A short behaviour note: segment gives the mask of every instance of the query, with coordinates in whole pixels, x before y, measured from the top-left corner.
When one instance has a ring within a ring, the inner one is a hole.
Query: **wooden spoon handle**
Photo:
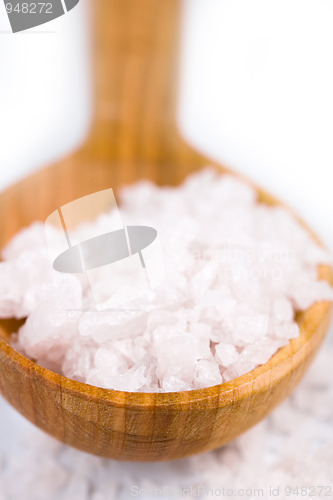
[[[95,28],[94,32],[95,46],[95,58],[94,71],[96,82],[95,92],[96,100],[96,111],[90,139],[86,147],[90,148],[90,153],[95,159],[121,162],[122,166],[120,183],[131,182],[139,174],[132,169],[140,169],[139,177],[147,177],[161,183],[176,183],[183,179],[189,170],[202,164],[200,155],[186,146],[181,139],[176,127],[175,115],[178,85],[178,65],[180,41],[180,28],[181,2],[177,0],[101,0],[94,2]]]

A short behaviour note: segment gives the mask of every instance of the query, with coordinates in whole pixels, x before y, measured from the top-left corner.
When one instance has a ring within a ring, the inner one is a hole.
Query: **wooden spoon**
[[[43,220],[58,207],[81,196],[109,187],[117,187],[147,177],[160,184],[178,184],[190,173],[212,162],[186,145],[177,132],[174,121],[179,15],[179,0],[98,0],[94,4],[95,46],[95,72],[97,84],[96,113],[90,137],[81,149],[68,158],[16,184],[1,195],[0,248],[17,232],[36,219]],[[12,321],[2,321],[0,332],[0,390],[10,404],[37,426],[64,443],[100,456],[126,460],[151,461],[174,459],[213,449],[227,443],[269,414],[294,388],[308,367],[328,327],[331,309],[329,303],[318,303],[298,317],[301,334],[273,356],[269,362],[230,382],[206,389],[171,393],[129,393],[98,388],[71,380],[41,367],[17,352],[9,344],[9,335],[18,326]],[[323,266],[318,270],[323,279],[332,280],[331,268]],[[278,203],[259,189],[259,200],[269,203]]]

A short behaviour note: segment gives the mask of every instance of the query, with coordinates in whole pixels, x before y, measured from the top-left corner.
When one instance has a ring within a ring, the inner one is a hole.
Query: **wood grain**
[[[177,65],[179,41],[180,4],[178,0],[98,0],[94,5],[94,74],[96,78],[96,111],[90,135],[83,147],[67,158],[16,184],[0,195],[0,248],[19,230],[35,220],[43,220],[58,207],[78,197],[109,187],[116,188],[142,178],[149,178],[159,184],[178,184],[190,173],[212,162],[185,144],[176,129],[174,116],[177,92]],[[48,433],[67,444],[100,456],[124,460],[153,461],[179,458],[215,448],[228,442],[269,414],[296,386],[311,362],[327,330],[331,312],[330,304],[320,302],[298,317],[302,335],[276,353],[268,363],[233,381],[203,390],[162,394],[128,393],[97,388],[68,379],[43,368],[20,355],[8,345],[9,334],[17,328],[16,322],[2,321],[0,329],[0,389],[4,397],[29,420]],[[332,282],[332,273],[330,267],[324,266],[319,269],[321,277]],[[259,189],[259,199],[271,204],[278,202]]]

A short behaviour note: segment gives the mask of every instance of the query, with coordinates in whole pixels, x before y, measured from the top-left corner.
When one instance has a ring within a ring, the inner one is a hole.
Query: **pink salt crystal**
[[[30,357],[36,359],[44,366],[61,361],[70,345],[72,339],[77,333],[77,324],[73,321],[69,321],[67,313],[63,310],[54,308],[53,304],[44,302],[42,307],[37,308],[29,317],[26,322],[19,330],[18,344],[17,348],[25,353]]]
[[[150,332],[154,330],[161,325],[166,325],[164,326],[176,324],[175,323],[177,322],[177,317],[173,311],[167,310],[156,309],[149,312],[147,323],[147,328]]]
[[[194,174],[188,176],[182,184],[181,188],[184,193],[189,195],[188,201],[191,203],[196,196],[197,195],[201,194],[203,190],[211,187],[216,181],[220,179],[220,176],[218,176],[216,170],[211,168],[206,168]]]
[[[280,338],[288,339],[292,339],[298,337],[300,332],[299,327],[297,323],[289,323],[285,322],[287,323],[282,323],[275,325],[273,331],[276,336]]]
[[[239,356],[239,354],[236,348],[233,344],[228,344],[218,343],[220,344],[216,344],[215,349],[216,352],[215,357],[220,365],[226,367],[227,367],[231,364],[235,363],[235,362]]]
[[[38,251],[42,248],[46,249],[46,245],[45,228],[44,224],[40,222],[33,222],[30,226],[23,229],[15,235],[11,241],[4,247],[1,253],[3,259],[7,261],[8,260],[14,260],[18,258],[24,252],[28,250],[34,250]]]
[[[11,263],[0,263],[0,314],[1,318],[9,318],[14,317],[19,318],[24,317],[25,312],[22,311],[22,295],[18,285],[17,273],[15,271],[14,265]]]
[[[156,372],[157,370],[157,363],[156,358],[152,355],[148,353],[141,357],[141,363],[145,363],[144,364],[146,368],[145,373],[146,380],[144,384],[140,389],[140,392],[161,392],[159,380]],[[136,363],[137,366],[139,359]]]
[[[305,263],[311,265],[315,265],[319,262],[332,265],[333,260],[332,257],[327,250],[314,244],[311,244],[304,248],[304,254],[303,258]]]
[[[87,383],[91,385],[96,385],[100,387],[129,392],[136,392],[144,386],[147,380],[145,373],[147,369],[146,364],[139,364],[134,366],[128,370],[121,373],[113,374],[113,370],[110,368],[109,364],[105,364],[105,359],[103,359],[103,364],[99,365],[88,373]]]
[[[136,207],[141,205],[143,198],[148,204],[154,196],[156,188],[152,182],[148,180],[142,180],[133,185],[129,185],[122,188],[120,195],[120,199],[123,212],[129,207]]]
[[[200,313],[199,310],[191,305],[191,307],[185,307],[177,308],[177,314],[178,318],[177,322],[183,323],[185,326],[190,323],[195,324],[199,322]]]
[[[218,335],[216,337],[212,335],[211,339],[217,342],[220,340],[222,330],[232,330],[235,314],[235,309],[237,302],[234,298],[226,296],[217,290],[213,291],[208,291],[206,295],[200,300],[201,317],[201,321],[205,320],[205,323],[218,326],[217,330],[214,329],[214,334]]]
[[[256,340],[265,336],[268,330],[269,315],[263,314],[254,314],[248,315],[244,314],[243,316],[239,315],[240,316],[235,317],[234,324],[233,333],[236,345],[242,345],[244,342],[249,343],[255,342]]]
[[[191,390],[192,388],[192,384],[188,382],[186,382],[182,379],[176,376],[172,375],[167,375],[162,378],[162,388],[164,392],[174,392]]]
[[[214,289],[212,290],[208,290],[204,296],[200,298],[200,302],[198,304],[201,310],[201,319],[204,318],[208,321],[211,322],[217,321],[221,322],[221,320],[229,324],[229,323],[233,321],[235,309],[237,302],[234,298],[225,296],[225,293],[220,293],[218,289]]]
[[[87,374],[91,370],[93,365],[94,349],[93,345],[89,344],[85,346],[80,343],[77,343],[73,338],[73,343],[69,346],[65,354],[65,358],[62,364],[62,373],[67,377],[80,381],[85,382]]]
[[[24,324],[19,331],[19,345],[25,352],[29,356],[37,359],[44,363],[54,362],[63,358],[65,353],[72,341],[77,335],[77,327],[78,315],[70,316],[68,312],[70,308],[79,310],[82,306],[82,291],[80,283],[73,275],[58,275],[52,283],[44,286],[44,299],[29,316]]]
[[[158,377],[162,380],[166,377],[174,376],[179,378],[188,384],[191,384],[196,363],[200,359],[210,359],[211,353],[208,341],[199,340],[188,334],[182,334],[174,337],[168,340],[162,340],[155,342],[153,347],[152,352],[157,358],[158,369],[157,371]]]
[[[314,302],[327,301],[325,300],[332,301],[333,299],[333,291],[329,284],[325,281],[309,281],[301,284],[297,288],[295,285],[291,292],[291,297],[294,303],[297,310],[304,310],[311,306]]]
[[[55,308],[60,308],[69,313],[74,312],[80,312],[82,309],[82,288],[81,283],[75,275],[56,273],[54,281],[45,283],[43,287],[43,300],[49,301],[49,302],[54,304]],[[67,315],[71,318],[71,313]]]
[[[223,371],[223,378],[227,381],[244,374],[252,370],[256,367],[267,362],[278,349],[286,344],[289,341],[285,339],[273,340],[269,338],[263,338],[251,344],[247,344],[241,351],[240,354],[235,362],[229,365],[225,371]]]
[[[119,353],[112,350],[107,349],[103,348],[98,348],[94,356],[94,366],[100,370],[101,372],[104,371],[111,376],[115,375],[119,372],[123,373],[129,368],[128,364],[123,357],[119,355]]]
[[[194,383],[195,387],[199,389],[216,385],[222,383],[222,377],[218,365],[212,360],[201,359],[196,363],[194,375]]]
[[[216,279],[217,275],[218,262],[214,261],[209,262],[192,278],[191,282],[192,290],[191,290],[195,297],[199,300],[202,295],[209,289],[212,287]]]
[[[120,340],[115,341],[107,344],[108,349],[113,350],[124,358],[128,363],[131,366],[136,363],[143,359],[147,352],[149,348],[149,343],[142,337],[138,338],[128,338]]]
[[[264,338],[259,340],[252,344],[248,344],[241,352],[240,356],[237,360],[241,362],[244,358],[252,361],[254,367],[255,366],[260,365],[266,363],[277,349],[285,344],[284,340],[273,340],[268,338]]]
[[[174,338],[180,337],[183,333],[183,329],[179,328],[179,324],[178,322],[172,325],[161,325],[154,328],[151,335],[153,345],[158,345],[169,341],[170,345]]]
[[[190,334],[197,338],[209,339],[211,338],[212,326],[209,324],[197,322],[198,323],[192,323],[189,325],[189,329],[188,329]]]
[[[43,289],[46,283],[50,282],[57,277],[57,273],[51,268],[46,249],[40,249],[36,250],[24,250],[15,260],[6,262],[0,263],[0,311],[1,317],[10,317],[23,318],[32,312],[43,297],[44,293]]]
[[[81,318],[79,322],[79,333],[84,337],[91,337],[97,344],[102,344],[106,341],[129,337],[134,337],[140,334],[142,334],[146,327],[147,321],[147,314],[140,310],[133,310],[135,311],[124,309],[126,310],[102,311],[98,312],[90,311],[85,313]]]
[[[277,323],[292,322],[294,317],[294,312],[293,307],[291,301],[284,297],[280,297],[273,300],[272,311],[272,321]]]
[[[221,178],[219,193],[224,203],[228,205],[234,204],[238,204],[247,206],[252,205],[256,202],[257,198],[257,193],[252,187],[233,176],[226,176]]]

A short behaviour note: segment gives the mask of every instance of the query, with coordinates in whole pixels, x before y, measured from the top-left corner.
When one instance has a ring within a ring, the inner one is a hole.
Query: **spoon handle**
[[[121,162],[119,184],[131,182],[133,178],[146,177],[154,180],[159,183],[178,183],[191,171],[202,165],[204,160],[200,154],[185,145],[177,130],[175,116],[178,86],[178,67],[180,48],[181,4],[180,0],[100,0],[94,3],[94,40],[95,114],[90,138],[85,146],[96,160],[117,162]]]

